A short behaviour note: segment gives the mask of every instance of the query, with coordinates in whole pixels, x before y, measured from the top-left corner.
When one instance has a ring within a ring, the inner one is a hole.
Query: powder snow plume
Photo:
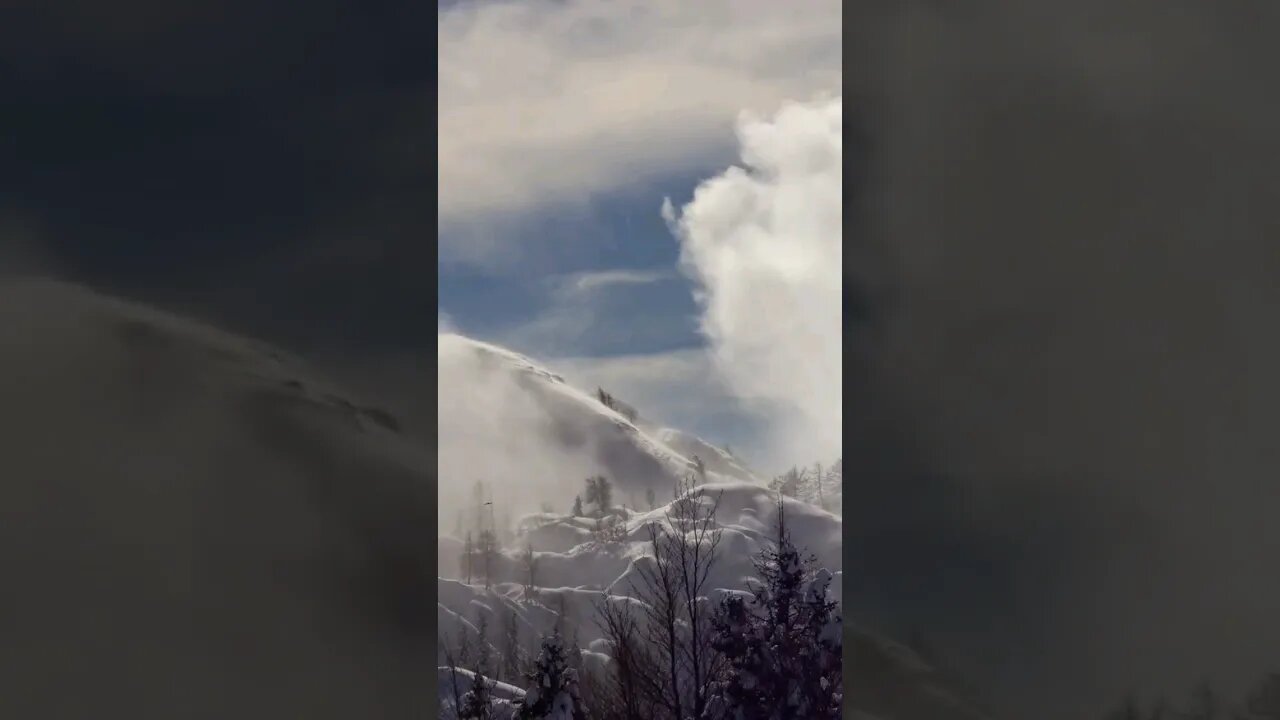
[[[842,97],[788,104],[767,120],[744,113],[737,128],[742,163],[702,183],[678,214],[668,200],[662,209],[681,245],[681,268],[695,282],[702,311],[701,326],[719,370],[737,395],[772,418],[771,436],[762,456],[779,467],[813,458],[835,457],[841,454],[842,329]]]

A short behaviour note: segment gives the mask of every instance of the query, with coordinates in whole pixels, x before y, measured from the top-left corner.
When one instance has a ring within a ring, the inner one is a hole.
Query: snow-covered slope
[[[727,450],[713,445],[699,437],[673,428],[658,428],[650,431],[655,439],[687,458],[698,458],[702,460],[708,473],[721,475],[727,478],[755,482],[759,482],[759,478],[737,458]]]
[[[437,686],[439,690],[440,700],[437,714],[430,716],[442,720],[457,720],[458,714],[457,707],[475,680],[475,675],[473,671],[460,668],[442,666],[437,669]],[[490,720],[511,720],[515,715],[515,708],[511,701],[524,697],[524,689],[490,679],[488,684],[492,699]]]
[[[447,529],[477,478],[504,488],[502,503],[518,515],[536,510],[540,501],[555,501],[556,511],[565,512],[587,476],[604,474],[615,486],[615,501],[640,507],[651,490],[660,502],[670,498],[676,480],[695,471],[694,454],[702,458],[709,480],[756,481],[754,475],[731,456],[692,436],[635,423],[599,401],[594,395],[567,383],[561,376],[522,355],[494,345],[453,334],[439,335],[440,388],[439,429],[441,522]]]
[[[0,717],[94,717],[107,708],[137,717],[366,717],[373,706],[389,717],[428,717],[422,679],[435,667],[428,613],[435,582],[427,571],[435,539],[430,531],[435,495],[430,449],[399,434],[395,418],[348,395],[282,352],[206,326],[64,283],[0,282],[0,563],[4,568],[0,628],[9,661],[0,666]]]

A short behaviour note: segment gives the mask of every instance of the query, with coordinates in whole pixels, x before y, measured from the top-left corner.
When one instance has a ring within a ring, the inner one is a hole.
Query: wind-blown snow
[[[515,516],[535,512],[544,501],[557,500],[556,512],[567,512],[585,477],[604,474],[615,484],[615,502],[639,505],[651,488],[660,500],[668,498],[677,479],[695,470],[690,454],[704,450],[709,477],[752,479],[750,471],[704,442],[680,433],[649,431],[599,402],[592,394],[569,385],[560,375],[515,352],[455,334],[439,335],[439,520],[442,528],[449,529],[468,500],[477,479],[501,488],[501,504]]]

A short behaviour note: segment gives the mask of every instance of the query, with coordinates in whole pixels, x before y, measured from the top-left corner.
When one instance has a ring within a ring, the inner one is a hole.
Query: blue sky
[[[672,178],[669,194],[657,183],[622,189],[593,201],[588,208],[545,207],[526,213],[506,237],[532,256],[513,267],[490,269],[444,262],[439,267],[439,306],[460,332],[502,341],[521,352],[544,357],[591,357],[663,352],[699,346],[704,342],[697,330],[697,309],[690,280],[678,271],[679,245],[659,213],[664,196],[687,200],[697,180],[720,169],[714,166],[689,176]]]

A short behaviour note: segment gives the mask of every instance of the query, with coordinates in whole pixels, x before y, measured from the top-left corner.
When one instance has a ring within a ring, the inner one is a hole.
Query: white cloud
[[[534,1],[470,3],[439,11],[439,206],[442,225],[460,224],[525,211],[544,203],[576,203],[634,180],[693,167],[713,159],[738,112],[745,108],[766,111],[789,99],[801,99],[839,86],[841,75],[841,4],[835,0],[784,3],[771,0],[566,0],[559,2]],[[481,262],[501,250],[503,234],[460,232],[440,250],[446,257]]]
[[[594,271],[562,275],[552,279],[560,296],[581,296],[616,285],[643,285],[662,281],[672,277],[672,273],[665,271],[651,271],[618,269],[612,270]]]
[[[840,454],[842,423],[842,98],[806,104],[786,104],[771,120],[744,114],[737,129],[744,167],[734,167],[703,183],[678,215],[669,202],[662,208],[682,244],[681,266],[699,287],[698,298],[703,309],[702,328],[723,381],[741,398],[767,403],[774,417],[769,447],[761,448],[774,463],[783,464],[827,459]]]
[[[683,339],[689,335],[692,320],[687,316],[637,312],[637,302],[643,307],[645,287],[670,280],[684,280],[673,270],[612,269],[558,275],[548,278],[549,302],[536,316],[496,338],[499,344],[543,356],[556,356],[590,351],[588,346],[634,349],[638,346],[652,346],[655,342],[669,346],[672,338]]]

